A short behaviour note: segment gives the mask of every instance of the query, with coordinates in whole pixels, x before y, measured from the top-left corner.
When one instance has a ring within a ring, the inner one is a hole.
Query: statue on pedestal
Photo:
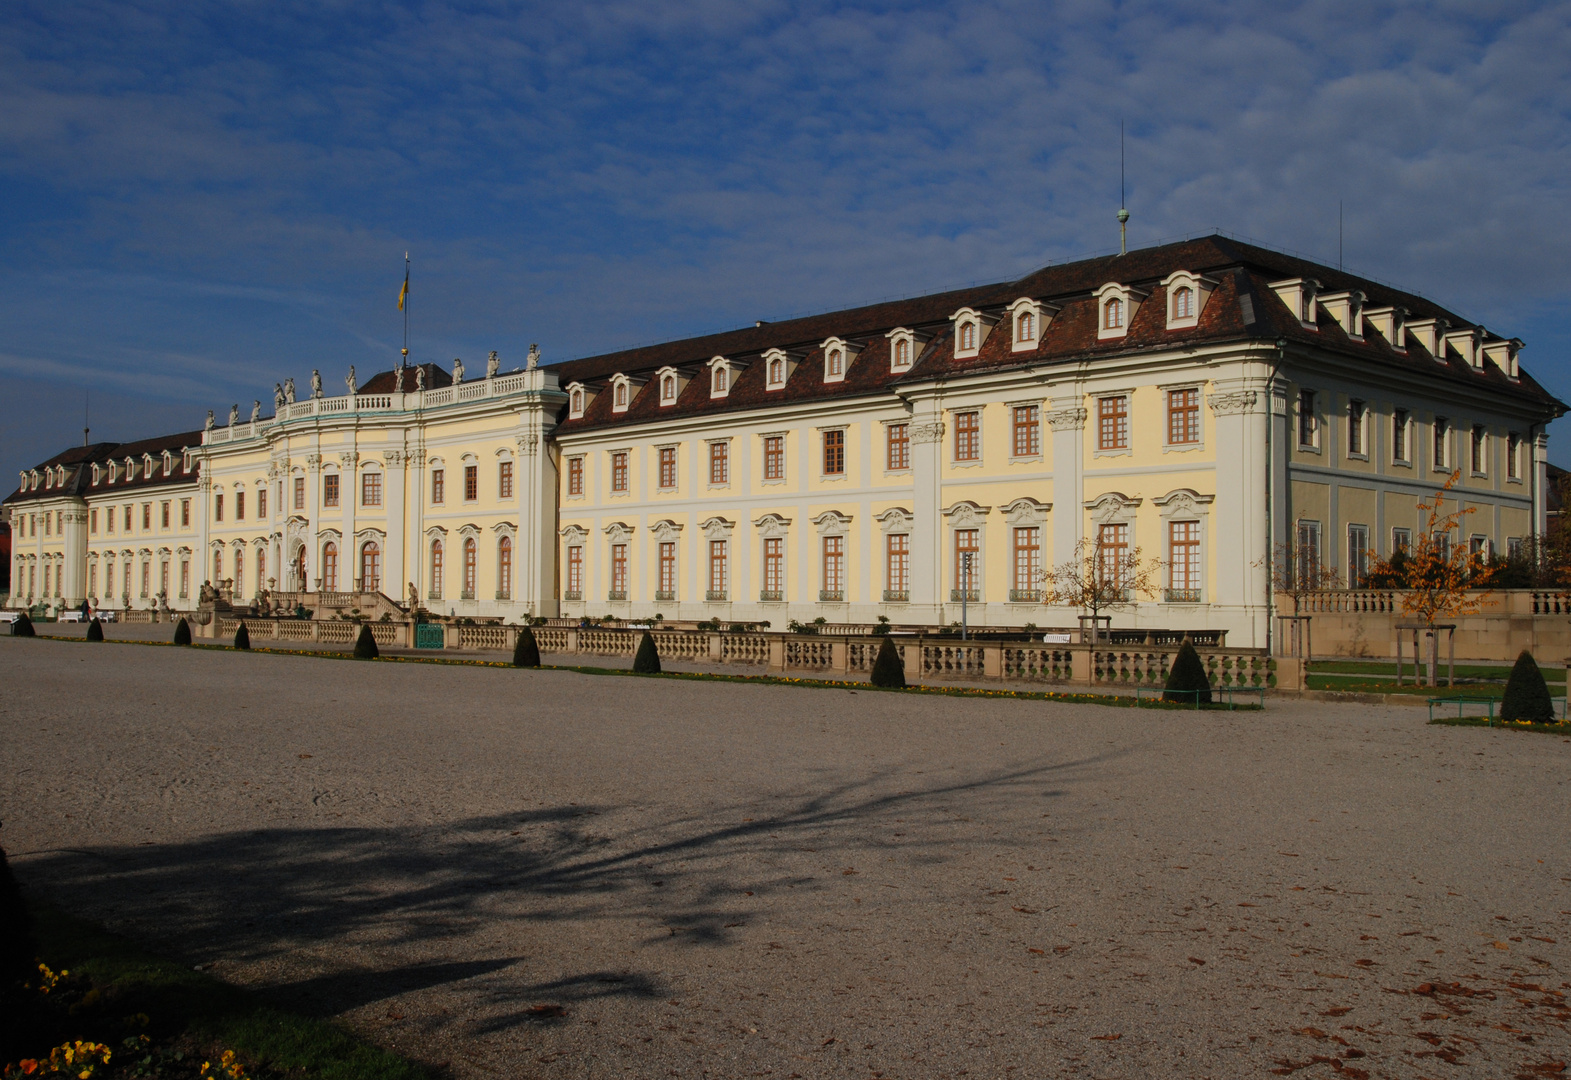
[[[204,427],[204,431],[209,432],[214,428],[215,420],[214,410],[208,410]]]
[[[416,366],[415,371],[415,390],[418,392],[424,390],[424,369],[420,366]]]
[[[540,352],[538,344],[531,344],[527,358],[527,370],[534,370],[538,367],[540,358]]]
[[[275,415],[281,413],[286,402],[284,390],[280,383],[275,383],[274,401],[275,409]]]
[[[229,416],[228,425],[231,428],[235,426],[238,421],[239,413],[237,404],[232,404]]]
[[[356,395],[357,391],[357,380],[354,366],[351,365],[345,380],[350,397]]]
[[[284,398],[286,404],[293,404],[296,399],[296,392],[293,377],[288,377],[283,384]]]
[[[489,354],[486,369],[486,378],[491,379],[495,377],[499,371],[500,363],[498,352],[492,349]]]
[[[311,381],[312,395],[313,398],[323,398],[322,380],[318,369],[313,369]]]
[[[453,365],[453,374],[452,381],[455,386],[460,385],[463,380],[464,370],[461,358],[455,358]]]

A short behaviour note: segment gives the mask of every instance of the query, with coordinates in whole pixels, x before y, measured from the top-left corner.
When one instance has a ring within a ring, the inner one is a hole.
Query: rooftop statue
[[[232,404],[229,416],[228,425],[231,427],[235,426],[238,420],[239,413],[237,404]]]
[[[494,378],[498,373],[500,366],[499,356],[497,351],[493,350],[489,353],[486,369],[486,379]]]
[[[423,391],[424,387],[424,372],[423,367],[417,366],[415,369],[415,391]]]
[[[540,356],[540,352],[538,344],[531,344],[527,358],[527,369],[533,370],[538,367]]]
[[[214,428],[215,418],[214,411],[210,409],[207,413],[204,429],[206,431],[210,431]]]
[[[321,398],[323,394],[321,377],[318,370],[313,369],[311,381],[312,395],[313,398]]]
[[[250,422],[254,425],[259,420],[260,416],[261,404],[259,400],[254,399],[250,417]]]
[[[282,412],[286,401],[284,390],[281,384],[275,383],[274,401],[275,407],[275,415]]]
[[[452,381],[455,386],[461,384],[464,372],[463,365],[461,358],[455,358],[453,365],[453,374]]]
[[[354,366],[351,365],[345,380],[350,395],[353,396],[357,393],[357,380]]]
[[[286,404],[293,404],[296,399],[296,392],[293,377],[288,377],[284,383],[284,397]]]

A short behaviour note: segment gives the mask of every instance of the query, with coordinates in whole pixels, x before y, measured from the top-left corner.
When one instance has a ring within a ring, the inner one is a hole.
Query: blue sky
[[[787,316],[1018,275],[1042,264],[1117,247],[1118,121],[1126,119],[1131,244],[1219,229],[1334,262],[1341,200],[1348,268],[1424,293],[1527,344],[1523,364],[1571,401],[1571,4],[1165,3],[722,3],[706,0],[590,4],[234,2],[12,0],[0,28],[0,358],[7,392],[0,430],[0,476],[80,440],[82,395],[91,392],[94,438],[131,439],[200,425],[206,410],[268,397],[274,382],[321,368],[328,385],[393,364],[403,325],[394,305],[405,249],[415,260],[411,352],[417,360],[481,360],[490,348],[517,364],[535,340],[549,361]],[[1571,421],[1561,422],[1550,453],[1571,466]]]

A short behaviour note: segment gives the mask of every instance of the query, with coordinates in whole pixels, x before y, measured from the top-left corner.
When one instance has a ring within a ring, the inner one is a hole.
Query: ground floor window
[[[1348,544],[1347,563],[1347,584],[1349,588],[1362,588],[1366,585],[1369,573],[1370,544],[1368,525],[1350,523],[1347,527]]]
[[[909,534],[892,534],[886,537],[886,601],[907,601],[909,596],[910,539]]]
[[[627,544],[623,543],[611,544],[611,587],[609,599],[616,600],[627,600]]]
[[[463,548],[463,580],[462,599],[475,599],[477,572],[477,546],[473,537],[464,539]]]
[[[498,552],[499,588],[499,599],[507,600],[511,599],[512,585],[513,555],[511,538],[505,536],[500,538]]]
[[[728,567],[727,562],[727,540],[710,540],[709,545],[709,585],[706,598],[710,600],[727,600]]]
[[[845,599],[844,588],[844,538],[836,536],[822,537],[823,548],[822,583],[821,601],[841,601]]]
[[[323,546],[322,572],[321,585],[322,590],[330,592],[337,590],[338,559],[338,551],[335,543],[330,541]]]
[[[439,539],[431,543],[430,566],[430,579],[428,589],[428,596],[432,599],[441,599],[443,595],[443,583],[444,557],[443,544]]]
[[[583,588],[583,547],[578,545],[572,545],[567,550],[567,600],[581,600]]]
[[[1321,561],[1321,524],[1317,521],[1302,520],[1297,523],[1294,559],[1295,572],[1302,588],[1315,588],[1319,583]]]
[[[1198,522],[1170,522],[1169,527],[1170,590],[1168,598],[1170,602],[1199,602],[1201,585],[1200,527]]]
[[[676,588],[676,544],[673,540],[659,543],[658,556],[658,600],[674,600]]]
[[[1129,525],[1125,522],[1100,525],[1097,539],[1096,564],[1096,574],[1099,579],[1116,587],[1122,585],[1126,577],[1129,558]]]
[[[979,600],[980,560],[979,529],[955,529],[954,534],[954,592],[952,599],[958,601],[964,596],[971,601]]]
[[[1040,598],[1038,583],[1041,573],[1041,530],[1039,526],[1013,528],[1013,556],[1011,600],[1020,601],[1034,601]]]

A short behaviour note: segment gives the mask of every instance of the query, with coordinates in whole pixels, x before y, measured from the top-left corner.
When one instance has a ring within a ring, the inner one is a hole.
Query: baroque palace
[[[238,607],[263,594],[290,607],[346,594],[476,618],[576,616],[765,622],[951,624],[966,603],[972,624],[1073,626],[1077,612],[1044,604],[1043,570],[1073,559],[1083,540],[1161,560],[1161,587],[1116,616],[1119,625],[1226,630],[1237,646],[1266,641],[1269,552],[1288,544],[1357,584],[1372,554],[1388,555],[1424,526],[1416,505],[1458,472],[1456,495],[1475,510],[1453,542],[1501,553],[1544,529],[1547,423],[1567,409],[1518,366],[1519,340],[1495,334],[1421,297],[1267,249],[1213,236],[1043,269],[1014,281],[748,328],[541,367],[503,373],[494,353],[483,374],[426,365],[382,373],[328,397],[314,373],[309,397],[275,387],[275,410],[141,442],[73,447],[27,471],[5,504],[14,528],[11,605],[196,608],[208,582]]]

